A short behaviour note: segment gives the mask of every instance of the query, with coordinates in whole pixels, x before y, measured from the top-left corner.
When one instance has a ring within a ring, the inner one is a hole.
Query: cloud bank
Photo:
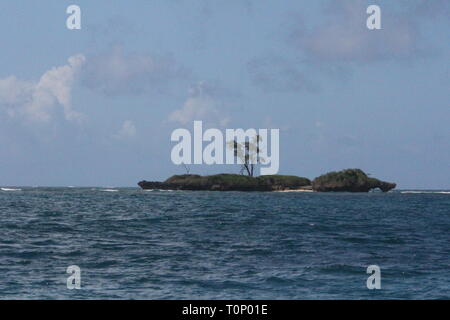
[[[154,92],[163,91],[173,81],[186,77],[186,71],[179,68],[172,57],[168,56],[155,56],[135,53],[131,54],[125,54],[122,47],[118,46],[107,53],[90,57],[84,69],[83,78],[83,82],[86,87],[109,96],[142,94],[150,92]]]
[[[289,39],[301,52],[308,61],[322,63],[326,62],[331,63],[351,62],[364,63],[392,60],[411,59],[425,54],[428,48],[421,46],[419,22],[415,19],[411,9],[416,7],[404,2],[404,8],[400,10],[395,10],[381,6],[382,16],[382,30],[370,30],[365,26],[368,16],[366,12],[367,2],[359,0],[345,1],[328,1],[323,12],[326,17],[323,22],[309,29],[304,28],[303,24],[294,29]]]
[[[211,125],[218,126],[225,126],[229,122],[229,118],[225,116],[219,111],[223,106],[213,94],[216,90],[212,87],[210,87],[203,80],[189,90],[189,95],[183,106],[180,109],[176,110],[169,115],[169,121],[175,122],[180,124],[185,125],[195,120],[200,120],[205,121]]]
[[[80,69],[85,62],[85,57],[81,54],[69,57],[67,65],[52,68],[43,74],[37,82],[19,80],[14,75],[0,80],[0,105],[7,113],[11,117],[24,117],[30,121],[47,122],[51,120],[54,115],[55,109],[61,108],[65,118],[71,121],[80,119],[81,115],[72,109],[71,100],[71,94],[73,86]]]

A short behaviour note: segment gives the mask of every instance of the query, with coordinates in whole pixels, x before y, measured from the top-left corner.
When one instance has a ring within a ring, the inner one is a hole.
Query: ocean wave
[[[161,192],[157,188],[146,196],[140,189],[105,186],[77,188],[75,194],[64,188],[48,188],[32,189],[20,186],[3,186],[7,188],[23,188],[22,192],[0,192],[0,215],[1,259],[9,263],[0,274],[1,292],[7,292],[9,297],[36,299],[42,298],[69,299],[75,296],[56,281],[31,281],[24,292],[19,285],[30,274],[53,269],[56,261],[74,260],[98,272],[95,280],[102,284],[117,276],[123,261],[127,261],[127,272],[120,274],[120,285],[113,291],[103,288],[84,291],[82,299],[113,299],[126,297],[132,299],[181,299],[192,296],[193,285],[206,298],[228,298],[228,292],[233,292],[234,298],[295,299],[299,296],[310,299],[344,298],[349,299],[369,299],[374,297],[361,281],[351,281],[343,287],[338,286],[343,278],[358,279],[363,276],[369,263],[364,263],[369,251],[374,259],[390,264],[392,285],[387,291],[379,290],[377,297],[381,299],[431,299],[448,298],[448,286],[442,285],[450,282],[448,267],[448,247],[444,243],[449,228],[444,223],[448,217],[448,195],[401,194],[402,191],[422,191],[419,189],[399,190],[386,197],[358,195],[336,195],[325,193],[310,197],[282,197],[275,193],[213,192],[193,192],[189,191]],[[169,281],[161,271],[161,266],[178,273],[175,281]],[[215,276],[211,279],[199,279],[199,271],[206,268]],[[420,277],[424,290],[404,290],[415,286]],[[152,290],[145,290],[142,280],[152,284]],[[380,225],[379,217],[389,217],[388,221]],[[106,189],[120,190],[118,193],[100,192]],[[70,235],[60,246],[61,235]],[[234,258],[228,263],[224,263],[224,256]],[[258,266],[249,268],[249,264],[256,261]],[[227,280],[230,274],[237,274],[231,281]],[[302,289],[315,288],[320,285],[320,291]],[[339,259],[323,257],[333,257],[338,251]],[[283,262],[274,269],[274,262]],[[414,265],[410,265],[413,251]],[[424,191],[450,191],[442,189]],[[405,217],[409,222],[405,228]],[[249,238],[249,227],[253,230]]]
[[[22,191],[22,189],[18,188],[0,188],[0,190],[7,192],[10,191]]]
[[[403,191],[400,193],[405,194],[450,194],[450,191]]]
[[[103,189],[99,191],[108,192],[117,192],[120,190],[114,189]]]

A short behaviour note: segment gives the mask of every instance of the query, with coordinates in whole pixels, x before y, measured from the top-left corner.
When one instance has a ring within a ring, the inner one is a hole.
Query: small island
[[[207,176],[203,176],[191,174],[179,175],[175,175],[162,182],[142,181],[137,184],[143,189],[176,190],[207,191],[265,191],[286,192],[290,191],[307,192],[368,192],[373,189],[379,189],[384,192],[388,192],[396,187],[396,184],[383,181],[370,177],[360,169],[347,169],[339,172],[331,172],[316,178],[312,181],[307,178],[295,176],[283,175],[271,175],[254,177],[236,174],[220,174]]]
[[[368,192],[373,189],[379,189],[383,192],[387,192],[395,188],[396,184],[379,180],[375,178],[369,177],[366,173],[359,169],[347,169],[337,172],[332,172],[319,176],[312,181],[312,187],[314,191],[323,192]]]

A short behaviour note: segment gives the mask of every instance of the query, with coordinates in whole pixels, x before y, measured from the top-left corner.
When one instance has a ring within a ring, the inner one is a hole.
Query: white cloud
[[[15,76],[11,76],[4,79],[0,79],[0,100],[4,104],[11,105],[18,101],[26,101],[26,97],[30,95],[32,91],[31,91],[33,86],[29,83],[25,81],[18,80]]]
[[[79,120],[81,115],[72,109],[71,100],[71,94],[75,79],[81,67],[85,61],[85,57],[80,54],[72,56],[68,60],[68,64],[63,66],[53,68],[44,73],[41,77],[38,82],[26,81],[19,80],[12,76],[4,79],[0,79],[0,106],[3,106],[11,117],[22,116],[32,121],[41,121],[46,122],[52,119],[53,111],[56,107],[62,107],[63,114],[67,120]]]
[[[131,120],[127,120],[123,123],[121,128],[116,136],[116,137],[121,138],[131,138],[136,136],[137,132],[136,126],[134,124]]]
[[[213,125],[226,126],[229,121],[228,117],[222,115],[219,111],[221,104],[211,95],[205,82],[199,82],[196,87],[191,88],[189,92],[189,96],[181,109],[176,110],[169,115],[169,121],[177,122],[183,125],[185,125],[195,120],[200,120],[208,122]]]
[[[294,32],[290,41],[301,49],[309,60],[320,62],[369,62],[387,60],[407,59],[422,55],[426,49],[419,46],[420,31],[416,20],[411,19],[409,9],[397,13],[382,8],[382,30],[369,30],[366,26],[366,20],[368,16],[366,12],[367,5],[365,1],[357,0],[346,0],[344,1],[328,1],[324,14],[325,18],[322,23],[309,29],[305,29],[303,25]]]
[[[117,95],[138,94],[163,90],[175,80],[186,76],[185,71],[177,67],[174,59],[169,56],[154,56],[146,54],[125,54],[123,48],[119,46],[113,48],[110,52],[89,58],[83,76],[83,83],[89,88],[111,96]]]

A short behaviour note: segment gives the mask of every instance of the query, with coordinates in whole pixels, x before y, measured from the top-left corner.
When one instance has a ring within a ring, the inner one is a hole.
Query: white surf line
[[[7,192],[10,191],[22,191],[22,189],[18,188],[0,188],[0,190]]]

